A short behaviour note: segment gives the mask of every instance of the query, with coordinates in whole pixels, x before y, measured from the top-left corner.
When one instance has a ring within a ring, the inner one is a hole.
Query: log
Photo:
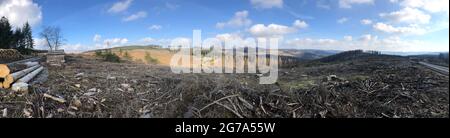
[[[22,64],[26,65],[29,69],[29,67],[32,67],[36,65],[39,65],[39,62],[26,62]]]
[[[21,64],[27,62],[35,62],[41,60],[41,57],[33,57],[35,58],[31,58],[18,61],[13,62],[6,64],[9,66],[13,66],[17,64]]]
[[[27,83],[31,80],[43,70],[44,69],[42,66],[32,72],[23,77],[16,81],[18,82],[21,83],[19,82]]]
[[[0,59],[12,60],[16,60],[21,59],[23,58],[23,54],[22,56],[17,50],[13,49],[0,49]]]
[[[48,94],[44,93],[44,97],[47,98],[48,98],[61,103],[65,103],[67,101],[65,99],[59,98]]]
[[[4,64],[0,64],[0,78],[4,78],[8,75],[10,74],[10,70],[8,66]]]
[[[24,76],[40,67],[40,65],[35,65],[35,66],[25,69],[21,71],[16,72],[7,76],[6,77],[3,83],[3,87],[7,89],[10,88],[11,84],[13,83]]]
[[[26,84],[31,80],[43,70],[43,67],[39,67],[39,68],[30,73],[18,80],[12,85],[12,90],[18,92],[28,93],[28,86],[30,85]]]
[[[14,83],[12,87],[12,90],[16,92],[28,93],[28,89],[29,85],[27,83],[19,82],[18,83]]]

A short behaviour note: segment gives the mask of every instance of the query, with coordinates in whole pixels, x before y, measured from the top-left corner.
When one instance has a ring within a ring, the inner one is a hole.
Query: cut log
[[[17,61],[10,63],[6,64],[9,66],[13,66],[17,64],[21,64],[27,62],[35,62],[41,60],[41,57],[36,57],[32,58],[26,59],[18,61]]]
[[[28,90],[29,85],[26,83],[20,82],[16,82],[18,83],[14,83],[12,87],[12,90],[16,92],[27,93],[28,93],[29,88]]]
[[[22,64],[26,65],[28,67],[32,67],[40,64],[38,63],[40,62],[26,62]]]
[[[7,65],[3,64],[0,64],[0,78],[4,78],[8,75],[10,74],[10,70]]]
[[[19,54],[21,53],[19,52],[15,49],[0,49],[0,59],[7,60],[7,61],[10,60],[15,61],[13,60],[18,60],[23,58],[23,55]]]
[[[0,89],[3,88],[3,83],[0,82]]]
[[[27,83],[31,80],[43,70],[43,67],[41,67],[37,69],[23,77],[15,82],[12,86],[12,90],[18,92],[28,93],[28,89],[29,85]]]
[[[44,69],[42,66],[32,72],[23,77],[16,81],[19,82],[27,83],[31,80],[43,70]]]
[[[4,78],[3,87],[7,89],[10,88],[12,83],[13,83],[22,77],[35,70],[40,67],[40,65],[36,65],[36,66],[31,67],[23,70],[21,71],[16,72],[12,74],[7,75],[5,79]]]

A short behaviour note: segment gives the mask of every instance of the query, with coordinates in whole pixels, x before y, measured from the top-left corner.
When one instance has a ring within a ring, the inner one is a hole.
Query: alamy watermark
[[[248,38],[244,40],[242,39],[234,39],[220,40],[216,38],[209,38],[202,41],[201,34],[201,30],[193,30],[193,37],[192,41],[176,39],[171,42],[170,49],[177,52],[172,58],[170,64],[173,73],[243,73],[260,74],[260,84],[274,84],[278,78],[278,38]]]

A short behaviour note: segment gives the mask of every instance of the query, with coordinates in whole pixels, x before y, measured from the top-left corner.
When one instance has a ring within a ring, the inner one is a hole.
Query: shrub
[[[119,49],[119,55],[123,56],[121,55],[123,55],[123,50],[121,49]]]
[[[120,57],[115,54],[111,52],[108,52],[103,55],[105,60],[105,61],[112,62],[116,62],[116,63],[120,62]]]
[[[124,59],[127,60],[132,61],[132,57],[129,55],[127,51],[125,51],[123,55]]]
[[[104,52],[100,51],[96,51],[95,54],[96,57],[99,57],[104,59],[105,61],[110,62],[116,62],[116,63],[120,62],[120,57],[110,51],[106,51]]]
[[[149,64],[158,64],[159,63],[158,59],[156,59],[152,57],[151,56],[148,52],[146,52],[145,57],[146,62]]]
[[[100,51],[96,51],[95,54],[96,57],[99,57],[103,58],[103,52],[99,50]]]

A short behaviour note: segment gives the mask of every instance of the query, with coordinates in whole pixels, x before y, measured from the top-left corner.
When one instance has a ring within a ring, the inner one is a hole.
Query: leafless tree
[[[47,46],[48,46],[50,50],[58,50],[58,49],[62,44],[63,46],[64,39],[62,35],[61,30],[59,27],[52,26],[48,26],[44,28],[44,29],[40,34],[40,36],[46,40]]]

